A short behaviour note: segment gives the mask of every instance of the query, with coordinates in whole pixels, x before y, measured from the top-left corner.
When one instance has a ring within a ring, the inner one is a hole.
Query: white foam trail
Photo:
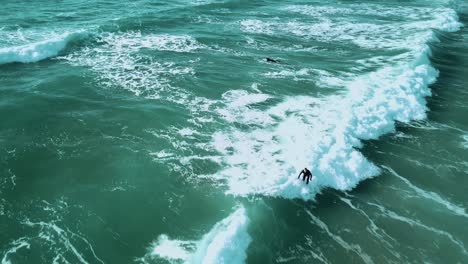
[[[340,198],[343,202],[347,204],[350,208],[357,211],[362,215],[369,221],[370,225],[371,226],[366,228],[369,232],[377,238],[379,242],[383,243],[388,247],[388,251],[394,256],[398,259],[402,259],[401,258],[400,254],[391,249],[394,249],[393,245],[389,242],[388,242],[386,238],[388,238],[394,243],[398,244],[397,240],[386,233],[384,229],[381,229],[365,211],[353,205],[353,204],[350,199],[344,198]]]
[[[171,240],[165,235],[161,235],[154,244],[149,255],[151,258],[157,257],[169,260],[179,260],[189,264],[207,264],[230,263],[236,264],[245,262],[246,258],[246,251],[252,239],[248,234],[247,229],[249,222],[245,209],[241,207],[234,212],[229,216],[216,224],[200,241],[185,241]]]
[[[465,209],[457,205],[451,203],[436,193],[428,191],[426,191],[414,185],[408,180],[405,178],[401,176],[395,171],[391,168],[386,166],[382,166],[382,167],[401,180],[409,187],[419,195],[424,198],[425,198],[441,205],[445,207],[452,213],[456,215],[461,216],[468,218],[468,214],[466,213]]]
[[[19,249],[23,248],[30,249],[30,243],[28,243],[26,238],[21,238],[9,243],[13,246],[11,248],[6,251],[2,259],[1,264],[12,264],[12,263],[9,259],[9,255],[11,254],[15,254]]]
[[[96,262],[104,263],[96,254],[93,247],[86,238],[71,231],[69,229],[65,230],[61,228],[54,222],[42,222],[44,221],[36,222],[31,222],[30,220],[26,220],[22,222],[22,223],[28,226],[33,227],[39,227],[40,231],[38,237],[49,243],[52,245],[64,245],[65,252],[69,252],[76,257],[76,259],[79,263],[83,263],[85,264],[89,263],[85,258],[79,251],[72,242],[71,238],[77,237],[83,241],[88,247],[94,257]],[[56,209],[47,207],[43,210],[51,210],[54,214]],[[55,256],[60,257],[64,259],[64,257],[60,255]]]
[[[370,263],[374,263],[370,256],[364,252],[362,250],[359,245],[351,244],[350,244],[343,240],[340,236],[335,234],[331,232],[326,224],[318,218],[311,213],[310,211],[306,210],[306,213],[312,218],[311,223],[315,224],[321,228],[336,242],[345,249],[351,251],[355,253],[361,258],[363,262],[368,264]]]
[[[377,207],[381,213],[385,216],[395,220],[400,221],[407,224],[411,226],[415,226],[423,229],[437,234],[445,237],[449,240],[454,244],[458,246],[463,254],[468,256],[468,253],[463,242],[454,237],[449,233],[445,231],[434,228],[430,226],[427,226],[417,220],[414,220],[410,218],[400,215],[395,212],[388,209],[378,204],[372,203],[367,203],[370,205]]]
[[[430,25],[433,28],[449,31],[458,29],[460,25],[454,12],[443,8],[434,20],[408,25],[407,33],[418,32],[413,34],[419,41],[415,42],[410,38],[402,38],[397,41],[406,41],[402,47],[397,43],[391,44],[396,48],[412,46],[409,52],[411,60],[387,65],[374,72],[356,77],[352,80],[339,83],[348,89],[345,93],[324,98],[315,98],[303,96],[288,97],[274,107],[261,111],[262,118],[256,118],[250,107],[245,111],[238,111],[241,115],[228,116],[225,121],[238,122],[255,121],[258,127],[247,131],[235,130],[215,133],[212,142],[216,150],[223,154],[227,167],[214,177],[226,179],[228,186],[228,193],[243,196],[254,194],[292,198],[313,199],[317,193],[324,188],[333,188],[339,190],[351,190],[361,181],[379,174],[379,169],[362,155],[357,148],[361,147],[361,140],[376,139],[382,135],[394,131],[396,121],[405,122],[425,119],[427,110],[425,97],[430,96],[431,92],[428,86],[436,80],[438,73],[429,63],[430,49],[424,42],[435,38],[430,29],[420,29]],[[246,94],[240,95],[231,93],[232,97],[224,97],[226,106],[220,112],[230,111],[230,104],[241,99],[249,102],[249,96],[258,98],[258,94]],[[300,169],[307,166],[311,167],[314,177],[308,186],[295,177]],[[255,29],[264,29],[255,21],[242,23]],[[333,37],[333,31],[330,36],[326,31],[322,36]],[[371,34],[379,35],[377,31]],[[355,25],[348,23],[351,28]]]
[[[310,236],[306,235],[305,238],[307,242],[306,243],[309,247],[306,252],[306,254],[311,254],[312,257],[322,263],[328,264],[333,263],[327,259],[323,252],[321,252],[318,248],[319,252],[315,252],[314,250],[317,250],[317,247],[313,244],[312,240],[314,239]],[[296,254],[302,254],[301,252],[297,252]],[[302,246],[298,246],[298,247],[302,249]],[[281,260],[278,260],[278,262],[281,262]]]
[[[69,42],[83,35],[83,31],[78,31],[80,32],[66,33],[62,34],[43,41],[33,43],[25,45],[17,46],[12,47],[0,48],[0,64],[4,64],[16,62],[26,63],[30,63],[40,61],[52,57],[56,56],[67,46]]]
[[[66,234],[65,230],[64,230],[59,227],[54,223],[40,222],[32,222],[28,220],[23,223],[29,226],[40,226],[41,230],[39,237],[43,239],[52,243],[55,243],[54,239],[52,238],[50,233],[55,233],[55,234],[68,250],[72,252],[80,263],[87,264],[89,263],[84,258],[70,241]]]

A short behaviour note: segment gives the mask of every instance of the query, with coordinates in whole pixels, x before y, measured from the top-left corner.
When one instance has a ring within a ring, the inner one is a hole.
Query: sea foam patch
[[[85,47],[74,53],[61,57],[72,65],[89,67],[97,73],[97,78],[101,84],[107,87],[121,87],[132,92],[138,96],[145,96],[156,99],[163,97],[166,98],[184,98],[188,96],[183,90],[174,88],[171,84],[172,77],[176,76],[193,75],[194,71],[189,62],[183,63],[175,63],[171,61],[167,61],[159,60],[153,56],[149,55],[142,51],[149,50],[180,53],[185,52],[191,52],[206,47],[198,42],[192,37],[185,35],[144,35],[139,32],[128,32],[124,33],[101,33],[95,41],[99,44]]]

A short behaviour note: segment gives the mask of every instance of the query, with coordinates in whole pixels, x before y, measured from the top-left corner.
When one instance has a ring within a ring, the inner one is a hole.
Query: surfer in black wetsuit
[[[307,185],[311,179],[313,175],[312,175],[311,171],[306,168],[302,169],[298,176],[298,180],[300,177],[302,173],[303,177],[303,181],[307,181],[306,182]]]
[[[267,57],[266,60],[266,62],[271,63],[278,63],[281,61],[277,60]]]

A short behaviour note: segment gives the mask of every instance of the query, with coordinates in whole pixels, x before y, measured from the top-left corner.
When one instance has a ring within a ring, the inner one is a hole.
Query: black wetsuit
[[[279,63],[279,61],[268,57],[266,58],[266,62],[273,63]]]
[[[312,177],[312,173],[310,172],[311,171],[310,170],[306,169],[306,168],[302,170],[298,176],[299,179],[302,173],[303,175],[303,181],[306,181],[306,184],[308,184]]]

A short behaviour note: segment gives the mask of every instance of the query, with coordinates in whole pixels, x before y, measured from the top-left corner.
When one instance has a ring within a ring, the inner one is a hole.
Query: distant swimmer
[[[281,61],[277,60],[267,57],[266,60],[266,62],[273,63],[278,63]]]
[[[299,179],[302,174],[303,176],[303,181],[306,181],[306,184],[310,183],[309,182],[309,180],[311,180],[313,176],[311,172],[311,171],[306,168],[305,168],[299,173],[298,178]]]

